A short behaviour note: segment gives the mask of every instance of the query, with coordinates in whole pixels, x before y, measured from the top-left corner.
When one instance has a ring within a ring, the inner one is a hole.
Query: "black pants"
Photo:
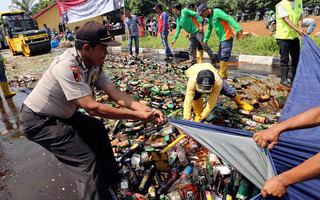
[[[206,51],[210,58],[212,66],[213,65],[215,64],[215,57],[213,53],[208,45],[204,46],[203,46],[202,42],[204,38],[204,33],[203,33],[199,31],[195,33],[190,35],[189,39],[188,50],[189,55],[190,65],[191,66],[195,64],[194,55],[194,51],[197,45],[198,47],[199,43],[201,45],[203,50]]]
[[[299,38],[296,38],[292,40],[276,39],[277,44],[278,44],[280,56],[280,66],[285,67],[289,67],[289,54],[290,54],[292,61],[292,67],[295,68],[297,67],[299,61],[300,49],[300,43]]]
[[[107,186],[115,181],[115,175],[119,170],[114,157],[107,132],[102,122],[95,118],[77,112],[69,119],[65,120],[52,117],[40,116],[32,112],[23,105],[23,108],[20,114],[20,127],[21,131],[26,137],[28,139],[39,144],[55,155],[58,160],[63,163],[65,167],[69,170],[76,179],[80,199],[91,200],[108,199],[112,199]]]

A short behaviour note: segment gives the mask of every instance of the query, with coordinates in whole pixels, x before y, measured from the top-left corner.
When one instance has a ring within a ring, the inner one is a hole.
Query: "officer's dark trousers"
[[[102,122],[95,118],[76,112],[69,120],[64,120],[52,117],[40,116],[30,111],[24,104],[20,116],[20,129],[26,138],[39,144],[54,154],[59,161],[63,163],[65,167],[69,170],[76,179],[77,184],[79,191],[79,195],[80,199],[89,200],[112,199],[108,190],[108,184],[114,181],[114,175],[118,170],[106,130]]]

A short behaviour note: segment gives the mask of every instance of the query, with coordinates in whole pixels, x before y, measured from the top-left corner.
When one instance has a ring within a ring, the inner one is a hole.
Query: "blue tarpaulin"
[[[283,121],[312,108],[320,106],[320,48],[307,36],[303,36],[302,41],[302,45],[297,72],[292,88],[279,121]],[[275,175],[288,170],[300,164],[309,158],[320,152],[320,127],[303,129],[285,132],[280,135],[279,141],[273,150],[269,151],[263,152],[257,147],[256,150],[260,156],[268,156]],[[238,164],[236,160],[246,159],[250,157],[250,152],[244,152],[242,158],[237,157],[233,158],[229,155],[228,151],[242,151],[239,146],[244,144],[227,140],[219,139],[225,137],[229,137],[233,135],[244,137],[252,137],[252,133],[240,130],[203,124],[187,121],[172,119],[168,119],[169,122],[178,127],[184,129],[184,132],[192,137],[196,137],[196,140],[207,148],[212,149],[225,159],[230,165]],[[287,194],[283,199],[298,200],[320,199],[320,179],[317,179],[296,184],[288,187]],[[212,134],[220,134],[217,139],[221,142],[228,141],[225,145],[221,145],[222,149],[213,147],[218,143],[212,142]],[[257,167],[261,166],[261,160],[253,162],[249,162],[245,165],[253,165],[250,167]],[[257,180],[251,182],[258,182],[267,177],[261,176],[261,171],[257,170],[258,177],[256,177]],[[263,199],[261,194],[252,199]],[[256,146],[249,140],[247,140],[252,147]],[[208,134],[199,134],[207,131]]]
[[[290,93],[280,117],[280,122],[293,117],[312,108],[320,106],[320,48],[307,36],[303,36],[300,56],[296,76]],[[320,127],[285,132],[281,134],[278,144],[271,152],[271,155],[278,173],[281,173],[290,169],[300,164],[309,158],[320,152]],[[288,196],[292,199],[320,199],[320,179],[309,181],[296,184],[288,188]]]

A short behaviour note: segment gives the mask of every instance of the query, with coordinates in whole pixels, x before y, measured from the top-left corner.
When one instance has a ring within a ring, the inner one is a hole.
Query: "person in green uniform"
[[[303,30],[302,7],[302,0],[283,0],[276,5],[276,21],[277,27],[276,36],[276,40],[279,47],[280,57],[280,63],[281,79],[280,83],[285,86],[291,86],[295,76],[297,67],[299,61],[300,49],[300,45],[299,36],[306,34]],[[288,80],[289,64],[289,53],[292,60],[292,80]]]
[[[194,55],[194,49],[199,42],[202,46],[203,50],[207,52],[211,60],[211,64],[215,66],[215,57],[213,53],[208,45],[204,46],[202,43],[204,36],[203,30],[203,26],[197,27],[193,22],[191,18],[192,17],[196,18],[199,23],[201,23],[203,19],[197,16],[197,12],[191,10],[187,8],[182,9],[182,7],[180,3],[176,3],[173,7],[172,9],[175,14],[178,15],[177,22],[177,26],[175,35],[173,41],[171,42],[171,46],[175,46],[174,45],[179,36],[182,27],[187,33],[191,34],[190,35],[189,40],[188,50],[190,62],[190,66],[194,65],[195,64]]]
[[[198,42],[195,49],[194,48],[194,55],[195,63],[204,63],[203,62],[203,53],[204,51],[202,47],[201,42]],[[188,3],[186,7],[191,10],[194,11],[196,11],[196,7],[194,1],[193,3],[192,1]],[[191,16],[192,17],[190,17],[194,24],[199,28],[200,28],[200,24],[198,22],[195,18]],[[197,51],[196,49],[198,49],[199,55],[199,61],[197,62]],[[190,33],[187,33],[187,38],[189,38]]]
[[[208,18],[208,27],[203,41],[203,45],[206,46],[212,32],[213,27],[218,37],[220,42],[219,47],[218,57],[220,61],[220,76],[225,79],[227,78],[228,74],[227,70],[229,61],[231,54],[233,43],[234,34],[231,25],[236,31],[236,37],[243,34],[243,30],[232,17],[227,14],[220,9],[216,8],[217,9],[208,9],[207,4],[201,4],[197,10],[199,15],[204,18]]]

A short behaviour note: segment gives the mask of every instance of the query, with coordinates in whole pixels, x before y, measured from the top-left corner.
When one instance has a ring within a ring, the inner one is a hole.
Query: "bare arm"
[[[274,125],[269,129],[255,133],[253,136],[254,139],[260,146],[265,147],[270,143],[268,149],[272,149],[277,143],[279,138],[279,136],[282,132],[291,130],[307,128],[315,127],[320,125],[320,107],[316,107],[302,113],[285,121],[278,124]]]
[[[320,178],[320,153],[318,153],[301,164],[294,168],[279,175],[268,180],[265,184],[261,192],[263,197],[265,197],[268,195],[277,196],[279,197],[285,194],[288,186],[289,186],[296,183],[314,179],[319,178]]]
[[[302,15],[300,18],[298,22],[299,28],[296,27],[289,18],[288,16],[287,16],[283,18],[284,20],[287,24],[288,25],[297,32],[298,32],[300,36],[305,35],[305,33],[302,28]]]
[[[98,116],[111,119],[124,119],[141,120],[146,122],[150,122],[154,120],[154,117],[152,111],[146,112],[148,111],[136,111],[120,109],[111,107],[101,103],[96,102],[93,98],[92,95],[89,95],[84,97],[77,99],[78,104],[84,109],[88,112],[89,115],[94,116]]]
[[[302,29],[303,27],[303,18],[301,14],[299,21],[298,22],[299,29]]]
[[[151,112],[154,114],[156,124],[157,123],[166,123],[166,119],[165,119],[163,114],[161,111],[154,109],[151,110],[150,108],[146,106],[135,100],[127,94],[121,91],[113,84],[108,84],[101,87],[101,89],[114,101],[120,105],[125,107],[134,111],[138,111]]]

